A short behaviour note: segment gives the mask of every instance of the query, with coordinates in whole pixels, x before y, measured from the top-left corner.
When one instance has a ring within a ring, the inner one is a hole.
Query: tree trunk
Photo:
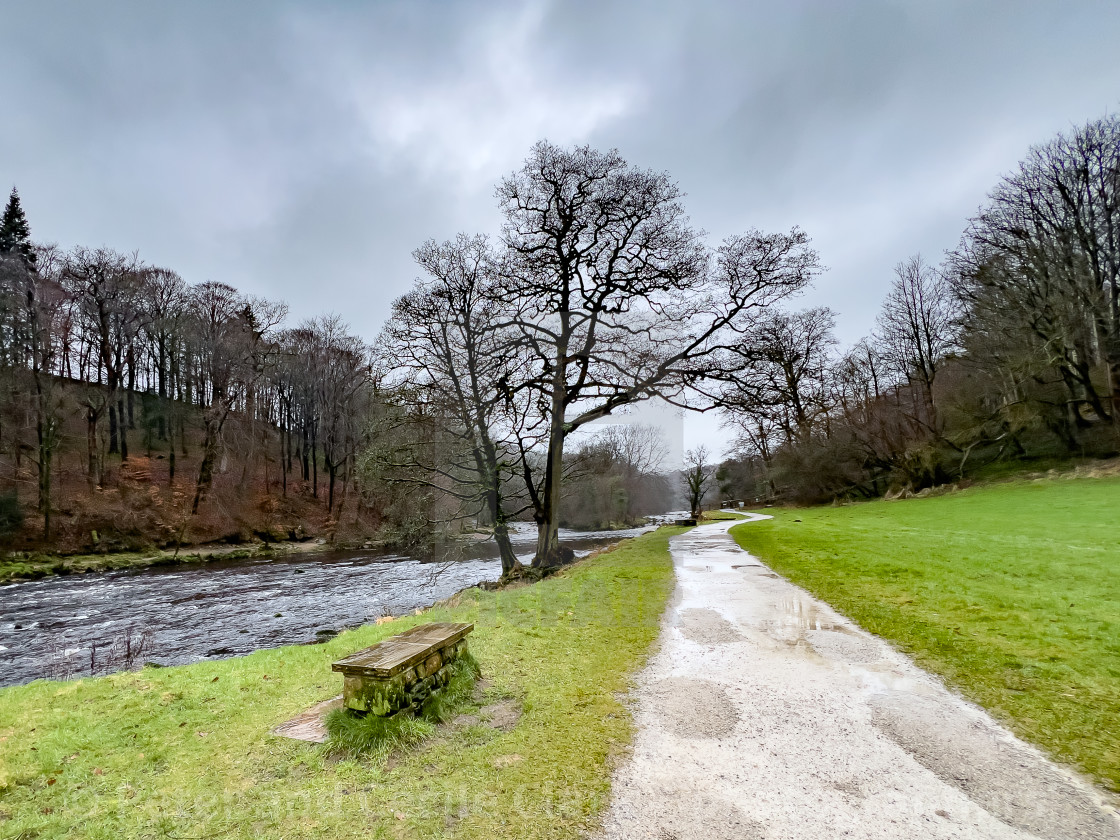
[[[120,452],[122,461],[128,458],[129,455],[127,441],[127,429],[125,409],[125,400],[122,396],[118,401],[119,434],[120,436]]]
[[[502,501],[498,453],[485,425],[484,418],[480,416],[475,419],[478,425],[479,440],[473,448],[473,455],[478,476],[484,494],[486,509],[494,528],[494,540],[498,547],[502,566],[501,580],[510,580],[521,575],[523,571],[523,567],[513,550],[508,531],[508,522]]]
[[[310,454],[311,458],[313,492],[313,497],[318,499],[318,463],[317,454],[316,427],[314,423],[311,424],[311,437],[310,444],[311,450]]]
[[[167,428],[166,418],[168,394],[167,381],[166,340],[161,335],[158,341],[157,350],[158,348],[157,369],[158,393],[160,400],[159,412],[157,418],[157,435],[159,440],[166,440],[167,434]]]
[[[503,517],[501,521],[494,524],[494,538],[499,550],[502,568],[502,579],[507,580],[517,576],[524,569],[513,549],[509,535],[508,526]]]
[[[502,508],[498,491],[495,489],[487,493],[491,517],[494,524],[494,539],[499,551],[502,568],[502,579],[507,580],[519,575],[523,571],[523,566],[513,550],[509,534],[507,518]]]
[[[88,484],[91,490],[95,487],[95,478],[97,474],[97,423],[98,417],[96,411],[91,407],[87,407],[87,445],[88,463],[87,478]]]
[[[44,539],[50,539],[50,511],[52,450],[51,431],[49,427],[49,420],[46,416],[46,401],[38,375],[36,378],[36,384],[38,392],[38,413],[36,425],[38,448],[38,507],[44,518],[43,533]]]
[[[287,475],[290,468],[290,446],[291,442],[288,415],[286,409],[282,414],[282,425],[280,431],[280,468],[282,484],[282,494],[285,498],[287,494]]]
[[[134,408],[134,398],[136,382],[135,356],[133,347],[130,344],[128,352],[128,365],[129,369],[127,390],[126,390],[128,429],[135,429]]]
[[[1120,359],[1114,359],[1109,362],[1108,368],[1109,372],[1109,377],[1111,418],[1114,431],[1118,438],[1120,438]]]
[[[565,388],[562,365],[558,363],[553,381],[552,413],[544,484],[540,509],[535,516],[538,527],[538,536],[536,554],[532,562],[534,568],[547,570],[557,568],[571,561],[574,556],[572,550],[561,547],[559,540],[559,512],[563,463]],[[557,359],[562,359],[566,350],[561,348]]]
[[[305,421],[302,428],[302,434],[300,452],[300,460],[302,468],[302,480],[306,482],[310,481],[310,458],[308,450],[309,431],[307,422]]]
[[[207,416],[204,421],[204,431],[203,454],[196,486],[196,492],[192,504],[191,515],[197,515],[201,503],[212,486],[213,472],[217,457],[217,442],[220,425],[213,417]]]
[[[284,436],[286,443],[286,452],[285,475],[292,470],[292,420],[290,407],[290,403],[285,406],[285,429]],[[286,478],[285,480],[285,489],[286,487]]]
[[[108,453],[115,454],[119,452],[118,437],[118,419],[115,402],[112,397],[110,397],[108,409],[109,425],[109,444]]]

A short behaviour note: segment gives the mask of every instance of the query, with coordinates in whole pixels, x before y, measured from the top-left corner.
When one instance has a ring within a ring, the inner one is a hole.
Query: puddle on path
[[[833,631],[847,633],[852,632],[846,627],[836,623],[827,617],[823,616],[815,604],[798,597],[782,598],[778,604],[780,616],[778,621],[782,626],[797,630],[803,634],[809,631],[820,630]]]
[[[853,663],[872,662],[881,657],[851,629],[836,622],[822,612],[810,601],[795,596],[782,598],[772,603],[770,617],[761,622],[762,629],[772,638],[789,646],[817,653],[825,658]],[[843,641],[830,641],[828,637]]]
[[[767,578],[780,579],[779,575],[770,570],[766,567],[759,564],[739,564],[730,566],[734,570],[741,570],[744,574],[752,572],[754,577],[763,577]]]

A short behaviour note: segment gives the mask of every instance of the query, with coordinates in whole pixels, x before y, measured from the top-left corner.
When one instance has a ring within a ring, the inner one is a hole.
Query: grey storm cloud
[[[617,148],[635,164],[669,171],[685,190],[692,219],[717,239],[748,227],[807,229],[829,269],[806,299],[838,309],[845,342],[867,333],[896,263],[919,250],[934,261],[955,244],[968,216],[1032,143],[1115,108],[1120,97],[1120,5],[1108,2],[892,2],[881,0],[761,3],[676,2],[88,3],[0,3],[0,46],[6,77],[0,120],[0,183],[19,186],[36,238],[63,244],[109,245],[176,269],[189,281],[218,280],[290,302],[295,318],[337,311],[370,339],[416,273],[410,254],[424,239],[499,228],[492,186],[519,163],[536,139]]]

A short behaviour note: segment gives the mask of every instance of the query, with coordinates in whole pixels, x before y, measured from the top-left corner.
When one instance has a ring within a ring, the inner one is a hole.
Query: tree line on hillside
[[[668,503],[657,435],[634,425],[594,434],[601,422],[655,396],[683,408],[724,411],[741,451],[718,471],[722,494],[737,498],[820,500],[929,488],[998,458],[1115,451],[1120,437],[1120,207],[1120,121],[1107,117],[1032,149],[1017,171],[1003,179],[966,229],[959,246],[936,267],[915,256],[899,264],[872,336],[840,352],[828,308],[791,309],[789,303],[821,270],[806,233],[747,230],[712,247],[686,216],[680,190],[667,174],[630,166],[617,152],[539,143],[495,191],[505,223],[494,237],[467,233],[414,251],[424,276],[396,302],[381,334],[369,347],[334,316],[285,327],[286,307],[215,282],[190,285],[172,271],[111,250],[34,245],[14,190],[0,225],[0,453],[12,469],[0,479],[19,489],[32,480],[44,535],[51,531],[53,467],[68,428],[72,459],[81,427],[82,471],[90,496],[144,474],[133,452],[165,454],[167,488],[129,493],[136,504],[179,506],[182,529],[259,481],[262,507],[273,510],[290,488],[317,500],[324,472],[326,517],[335,522],[350,495],[409,540],[422,540],[438,523],[481,523],[493,529],[506,578],[526,574],[508,538],[510,521],[530,518],[538,527],[533,573],[545,573],[571,558],[558,536],[562,523],[617,524]],[[706,453],[692,453],[690,501],[698,509],[711,470]],[[231,480],[225,502],[212,497],[216,476],[228,470],[228,455],[258,466]],[[176,451],[184,457],[189,436],[196,454],[185,495],[176,485]]]
[[[740,329],[755,308],[804,284],[815,266],[803,235],[730,239],[717,255],[709,254],[683,216],[675,186],[663,175],[635,170],[615,155],[540,145],[525,170],[506,181],[508,217],[523,225],[507,231],[505,258],[479,237],[420,247],[416,258],[433,279],[400,301],[379,339],[369,347],[333,315],[285,327],[287,307],[216,282],[189,284],[174,271],[111,249],[36,244],[14,188],[0,225],[0,478],[5,534],[18,530],[22,506],[37,513],[41,546],[50,547],[56,520],[78,535],[71,548],[126,548],[137,544],[101,539],[124,521],[159,544],[213,538],[230,526],[269,536],[258,524],[281,519],[245,512],[294,495],[322,501],[327,523],[338,520],[352,487],[351,511],[372,510],[371,522],[398,544],[429,543],[435,526],[473,521],[496,528],[507,571],[519,567],[508,540],[507,521],[533,514],[542,528],[541,557],[561,557],[558,526],[617,527],[671,507],[674,490],[662,470],[662,440],[648,427],[609,427],[592,436],[568,434],[654,393],[682,393],[705,376],[709,360],[728,354],[720,340]],[[316,510],[292,508],[284,530]],[[554,199],[567,203],[557,210],[519,205]],[[563,253],[541,256],[551,237]],[[211,492],[223,475],[224,495]],[[206,528],[207,515],[226,523]],[[575,409],[575,423],[557,422]]]
[[[1105,117],[1032,148],[1016,170],[1002,179],[965,229],[959,245],[936,267],[916,255],[899,264],[871,336],[840,352],[831,310],[774,311],[759,323],[753,365],[722,393],[730,428],[737,434],[738,454],[719,472],[724,493],[758,498],[814,501],[912,491],[965,478],[972,468],[1000,459],[1114,454],[1120,441],[1120,118]]]
[[[17,192],[13,189],[0,224],[0,452],[10,464],[7,483],[20,491],[31,481],[44,537],[51,536],[57,454],[64,448],[83,448],[85,480],[90,494],[114,481],[113,465],[129,465],[131,456],[158,451],[167,461],[167,484],[177,481],[176,459],[188,455],[188,427],[200,426],[187,508],[198,515],[224,459],[227,421],[236,414],[243,435],[235,442],[241,460],[264,459],[274,470],[264,481],[286,495],[290,475],[298,477],[319,497],[321,472],[327,515],[338,512],[340,489],[353,481],[355,459],[366,443],[368,406],[373,395],[369,347],[334,316],[311,318],[292,328],[282,326],[288,310],[284,304],[243,294],[222,282],[187,283],[174,270],[145,263],[138,256],[105,248],[76,247],[69,250],[34,243]],[[77,422],[84,426],[84,441],[67,440]]]

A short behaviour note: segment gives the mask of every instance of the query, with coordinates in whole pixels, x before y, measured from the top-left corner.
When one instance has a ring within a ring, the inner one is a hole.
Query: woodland
[[[1106,116],[1039,143],[993,187],[954,247],[936,264],[917,254],[900,261],[871,336],[841,349],[831,309],[798,306],[822,268],[806,232],[747,230],[712,246],[686,215],[682,192],[668,174],[639,169],[614,152],[539,143],[495,191],[505,221],[500,231],[422,243],[414,253],[423,277],[396,303],[382,333],[367,342],[333,314],[292,323],[285,303],[244,294],[221,282],[193,283],[131,251],[39,243],[14,188],[0,222],[0,537],[8,549],[71,552],[255,540],[325,539],[420,546],[436,531],[484,528],[498,541],[506,576],[524,573],[506,537],[510,521],[533,521],[539,530],[533,566],[544,571],[569,559],[558,537],[561,524],[611,528],[679,504],[681,477],[667,473],[658,430],[601,423],[655,396],[684,410],[721,411],[734,454],[717,465],[695,450],[686,466],[723,498],[765,502],[815,502],[906,494],[1037,463],[1114,455],[1120,441],[1120,119]]]
[[[958,245],[936,266],[917,254],[900,262],[871,334],[848,348],[840,348],[834,334],[835,314],[826,308],[774,311],[758,324],[755,365],[722,395],[729,430],[736,435],[738,455],[721,465],[719,476],[724,495],[805,502],[896,496],[1076,459],[1110,457],[1120,449],[1120,119],[1109,115],[1032,147],[1016,169],[997,182],[976,214],[966,222]]]

